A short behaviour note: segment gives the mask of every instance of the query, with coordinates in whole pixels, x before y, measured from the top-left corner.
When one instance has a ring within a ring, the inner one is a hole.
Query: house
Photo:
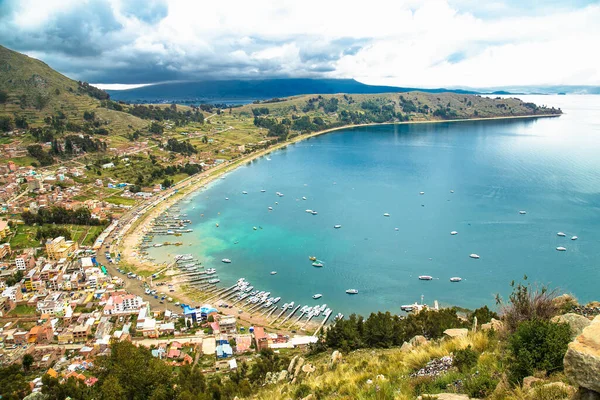
[[[235,317],[230,315],[228,316],[223,316],[219,318],[218,324],[220,333],[230,334],[234,334],[237,332],[236,325],[237,321]]]
[[[112,295],[107,301],[103,311],[104,315],[125,314],[131,314],[140,313],[141,315],[141,310],[146,309],[143,307],[145,304],[141,297],[131,294],[125,295]],[[142,322],[146,314],[145,312],[142,318]],[[138,321],[139,323],[139,316]]]
[[[9,243],[3,243],[5,244],[0,244],[0,259],[2,259],[10,255],[11,253],[11,247]]]
[[[233,354],[233,350],[229,343],[225,343],[227,344],[219,344],[216,348],[216,352],[217,358],[224,358],[231,357]]]
[[[258,352],[269,347],[268,338],[268,337],[265,332],[263,327],[254,327],[254,336],[256,344],[256,348]]]
[[[91,333],[91,325],[87,324],[80,324],[82,325],[77,325],[73,330],[73,341],[86,341]]]
[[[174,334],[174,323],[172,322],[168,323],[164,323],[160,324],[159,331],[160,334],[170,335]]]
[[[74,330],[72,327],[68,327],[65,329],[57,335],[58,344],[66,344],[74,342]]]
[[[238,354],[246,352],[251,350],[252,338],[253,337],[249,334],[241,334],[235,336],[236,347],[236,351]]]
[[[65,257],[65,259],[75,252],[78,248],[78,243],[71,240],[65,240],[65,237],[60,236],[52,240],[49,239],[46,243],[46,249],[48,257],[53,260],[59,260]]]
[[[16,303],[9,298],[7,297],[0,297],[0,317],[4,317],[5,316],[11,311],[15,308]]]
[[[24,345],[28,343],[29,336],[29,332],[27,331],[18,331],[13,334],[13,340],[14,344],[19,345]]]
[[[32,327],[29,332],[28,342],[30,343],[43,344],[47,344],[51,342],[53,338],[54,333],[53,332],[52,326],[49,320],[45,320],[47,321],[37,326]]]
[[[10,227],[8,226],[8,222],[5,220],[0,220],[0,240],[6,238],[10,233]]]
[[[158,336],[158,331],[156,321],[154,318],[146,318],[143,325],[142,332],[144,337],[153,338],[157,338]]]
[[[172,359],[176,359],[180,357],[181,355],[181,351],[178,349],[174,348],[170,348],[168,353],[167,354],[167,358]]]

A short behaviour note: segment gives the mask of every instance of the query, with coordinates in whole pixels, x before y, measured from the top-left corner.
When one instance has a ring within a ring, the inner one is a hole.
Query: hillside
[[[169,103],[173,102],[182,103],[216,102],[220,103],[237,102],[247,102],[278,97],[287,97],[314,93],[323,94],[345,93],[350,94],[371,94],[397,92],[419,91],[432,93],[451,92],[465,94],[477,92],[471,90],[426,89],[406,88],[400,87],[367,85],[352,79],[296,79],[233,80],[219,81],[180,82],[159,84],[126,90],[116,90],[108,91],[113,99],[132,102]]]
[[[25,55],[0,46],[0,91],[4,94],[0,98],[0,115],[24,116],[30,126],[37,126],[42,124],[45,117],[51,116],[61,112],[70,120],[77,122],[83,122],[83,112],[96,110],[100,105],[100,100],[109,97],[106,93],[95,88],[81,84],[57,72],[41,61],[29,57]],[[149,125],[145,121],[120,112],[102,109],[101,113],[104,120],[108,121],[107,127],[118,134],[131,129],[129,125],[136,129]]]

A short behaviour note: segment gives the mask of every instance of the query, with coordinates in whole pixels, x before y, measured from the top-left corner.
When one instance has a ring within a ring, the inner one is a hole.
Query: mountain
[[[59,73],[41,61],[0,46],[0,116],[7,115],[13,118],[17,116],[25,117],[29,125],[35,126],[42,124],[45,118],[61,113],[72,122],[82,122],[84,111],[94,111],[104,122],[106,126],[116,132],[121,132],[131,126],[137,128],[149,125],[145,121],[128,114],[100,107],[101,100],[108,99],[109,94],[83,82],[75,81]]]
[[[600,94],[600,86],[568,85],[551,85],[549,86],[513,86],[491,87],[474,89],[469,87],[459,87],[459,89],[476,91],[480,93],[506,95],[520,95],[535,94],[542,95],[565,94]]]
[[[428,89],[406,88],[387,86],[374,86],[364,84],[352,79],[265,79],[263,80],[228,80],[164,83],[126,90],[111,90],[107,91],[114,100],[121,100],[129,102],[160,103],[198,103],[209,102],[244,103],[278,97],[286,97],[313,93],[326,94],[344,93],[351,94],[368,94],[418,91],[432,93],[451,92],[465,94],[473,94],[478,92],[470,90],[457,89],[451,90],[442,88],[438,89]]]

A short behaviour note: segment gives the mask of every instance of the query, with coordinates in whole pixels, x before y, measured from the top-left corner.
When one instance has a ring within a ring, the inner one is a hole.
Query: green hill
[[[97,110],[100,106],[100,100],[109,98],[107,93],[84,83],[75,81],[59,73],[41,61],[29,57],[25,55],[0,46],[0,115],[19,116],[24,116],[30,126],[41,125],[45,117],[51,116],[61,112],[72,122],[83,122],[83,112]],[[145,127],[148,123],[128,114],[102,108],[99,116],[108,122],[107,127],[115,133],[122,133],[133,128],[137,129]]]

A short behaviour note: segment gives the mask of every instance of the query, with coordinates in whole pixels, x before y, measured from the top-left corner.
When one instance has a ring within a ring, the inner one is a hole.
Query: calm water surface
[[[179,204],[193,222],[194,232],[181,237],[185,246],[152,249],[150,253],[160,261],[171,259],[169,253],[188,252],[198,255],[206,267],[216,267],[222,284],[231,284],[241,276],[262,290],[267,290],[287,301],[312,305],[312,294],[323,293],[320,303],[327,303],[335,312],[364,314],[381,309],[399,313],[399,306],[419,300],[423,294],[426,303],[452,304],[472,308],[485,304],[494,305],[494,293],[508,294],[510,281],[526,274],[531,280],[560,287],[584,301],[600,298],[600,96],[520,96],[528,101],[560,107],[567,113],[559,118],[524,120],[384,126],[350,129],[307,140],[245,165]],[[314,268],[308,258],[312,254],[324,262],[324,268]],[[418,275],[433,275],[433,281],[418,281]],[[359,289],[358,296],[345,295],[347,288]],[[449,283],[452,276],[463,277],[462,283]],[[232,264],[222,264],[221,258],[232,258]],[[318,216],[305,213],[305,209],[317,210]],[[566,246],[567,252],[557,252],[556,246]],[[472,252],[481,256],[478,260],[468,258]],[[556,236],[559,231],[566,232],[567,238]]]

